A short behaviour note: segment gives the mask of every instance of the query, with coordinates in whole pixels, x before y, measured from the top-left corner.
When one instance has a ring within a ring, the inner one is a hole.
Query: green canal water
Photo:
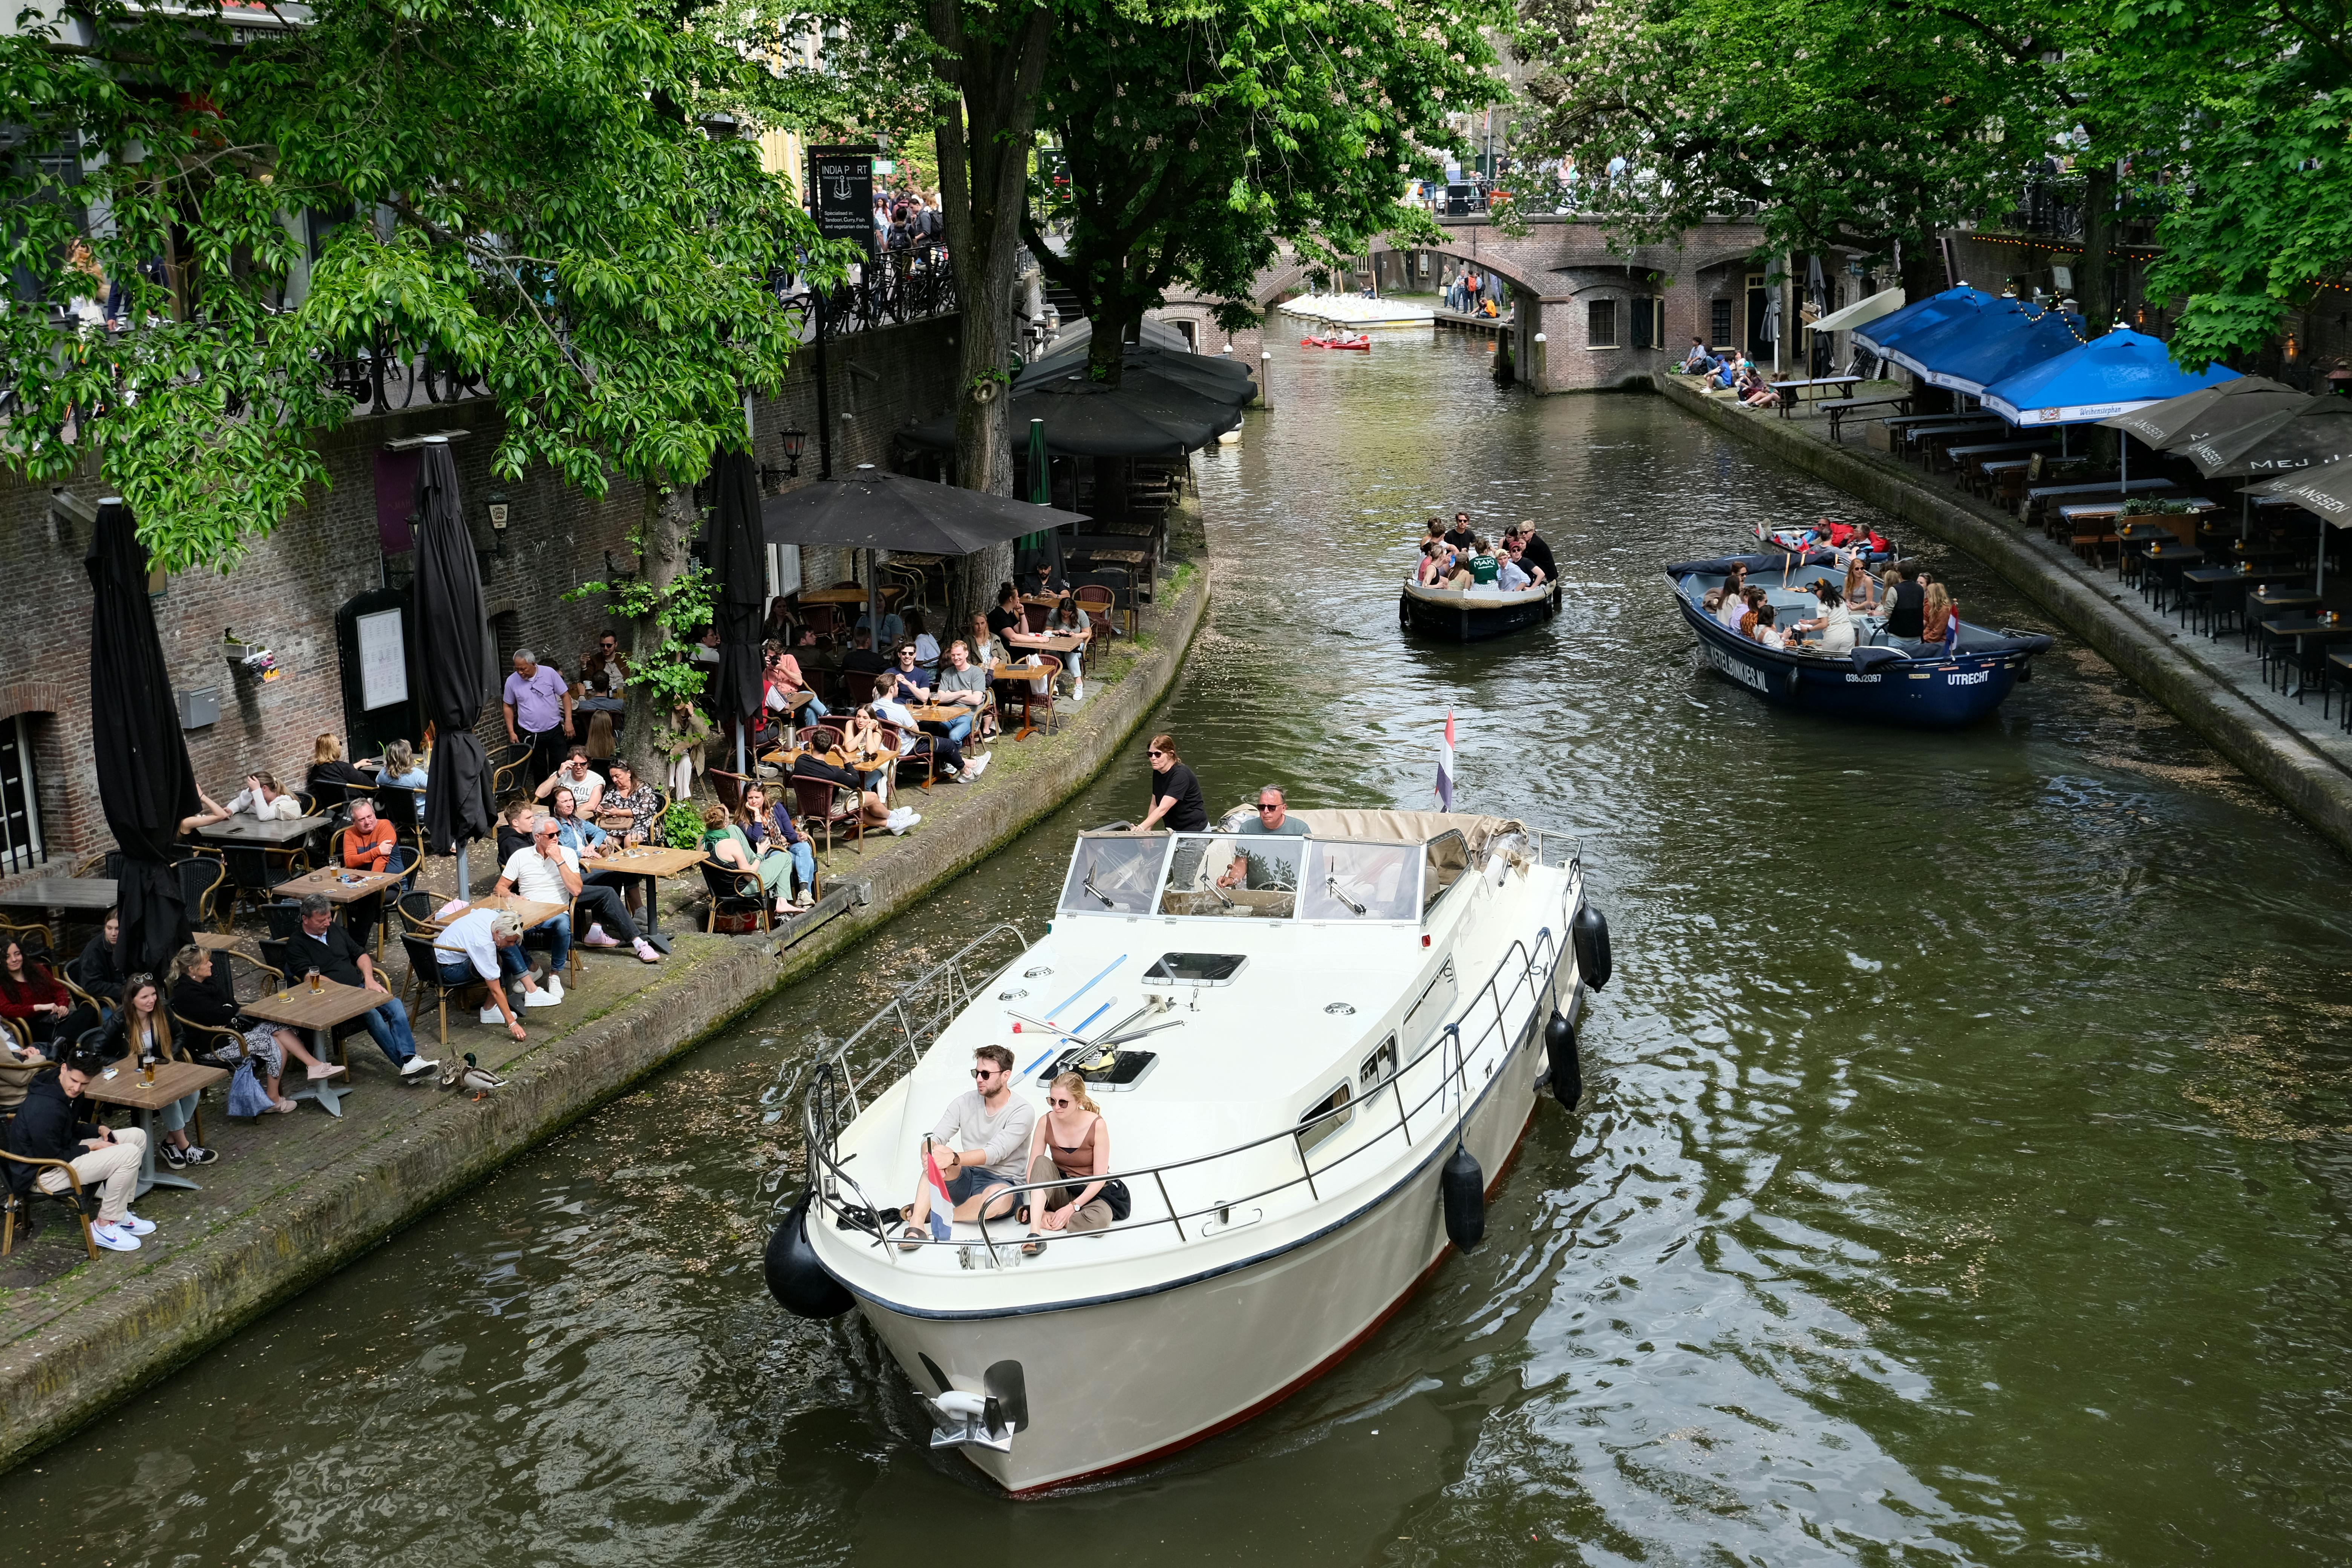
[[[1426,803],[1441,721],[1458,716],[1462,803],[1582,837],[1620,975],[1590,1015],[1584,1113],[1542,1105],[1475,1256],[1454,1259],[1351,1360],[1266,1416],[1138,1475],[1076,1494],[1013,1504],[924,1447],[908,1389],[861,1327],[793,1321],[762,1294],[754,1228],[762,1128],[745,1092],[824,1028],[838,1037],[902,978],[997,919],[1041,924],[1073,830],[1140,807],[1140,746],[1055,819],[751,1021],[0,1484],[10,1563],[2341,1563],[2352,1557],[2352,1257],[2347,1257],[2347,863],[2064,638],[1994,721],[1958,736],[1885,733],[1771,711],[1698,666],[1656,567],[1727,546],[1753,522],[1854,509],[1647,397],[1530,398],[1493,389],[1481,346],[1455,339],[1274,362],[1280,405],[1201,467],[1215,563],[1215,612],[1163,717],[1220,805],[1270,779],[1305,803]],[[1421,519],[1460,505],[1486,523],[1536,517],[1563,562],[1569,607],[1552,626],[1477,651],[1401,641],[1393,603]],[[2034,626],[2033,612],[1969,562],[1947,569],[1971,619]]]

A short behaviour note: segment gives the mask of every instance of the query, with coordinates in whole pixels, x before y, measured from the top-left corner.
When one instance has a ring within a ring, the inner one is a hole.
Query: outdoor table
[[[2181,571],[2206,562],[2206,552],[2195,546],[2183,545],[2168,536],[2165,540],[2153,541],[2131,550],[2144,563],[2137,575],[2145,594],[2150,567],[2160,593],[2170,590]],[[2163,606],[2159,597],[2158,609]]]
[[[646,879],[645,933],[649,941],[658,935],[658,882],[661,878],[680,874],[698,865],[704,858],[702,850],[672,848],[665,846],[640,845],[625,847],[583,863],[583,870],[604,869]]]
[[[1863,383],[1860,376],[1843,375],[1799,380],[1779,381],[1767,383],[1779,396],[1779,405],[1781,416],[1786,419],[1798,402],[1798,395],[1811,389],[1835,388],[1843,398],[1852,398],[1854,389]],[[1805,401],[1820,401],[1817,395]]]
[[[407,872],[373,872],[330,867],[313,870],[273,887],[273,893],[294,902],[312,893],[320,894],[343,910],[348,925],[349,906],[401,885]],[[384,921],[378,921],[376,931],[377,957],[382,958]]]
[[[2286,693],[2300,699],[2305,656],[2311,647],[2352,641],[2352,623],[2332,622],[2320,616],[2296,615],[2266,619],[2260,623],[2263,631],[2275,638],[2294,641],[2295,645],[2295,678]]]
[[[2342,680],[2348,687],[2352,687],[2352,650],[2337,650],[2327,655],[2326,667],[2336,673],[2335,679]],[[2352,729],[2352,695],[2347,695],[2347,704],[2343,722],[2346,728]],[[2326,712],[2330,698],[2330,687],[2323,687],[2323,711]]]
[[[450,912],[445,926],[474,910],[491,909],[514,913],[520,921],[525,931],[569,911],[569,905],[528,900],[517,895],[490,895],[474,900]]]
[[[2030,466],[2030,455],[2036,451],[2055,447],[2056,442],[2044,438],[2021,438],[1948,447],[1947,455],[1956,459],[2023,452],[2029,454],[2027,458],[2014,459],[2014,467]]]
[[[117,880],[99,878],[43,877],[0,893],[0,907],[39,908],[47,912],[53,925],[61,925],[63,913],[70,912],[101,915],[117,905]]]
[[[1042,668],[1017,664],[995,664],[990,672],[994,680],[1020,682],[1022,707],[1022,724],[1013,738],[1017,742],[1035,731],[1032,721],[1032,705],[1038,694],[1034,687],[1045,677]],[[1022,638],[1019,645],[1044,652],[1066,651],[1076,646],[1076,639]],[[1067,647],[1058,649],[1051,646],[1057,641],[1066,642]]]
[[[228,1079],[227,1070],[184,1061],[163,1061],[156,1064],[154,1082],[146,1083],[135,1060],[126,1055],[89,1079],[83,1094],[94,1102],[128,1108],[133,1111],[136,1124],[148,1137],[142,1159],[135,1196],[143,1196],[156,1185],[201,1192],[197,1184],[181,1175],[156,1168],[156,1138],[152,1128],[152,1114],[178,1100]]]
[[[314,1037],[313,1054],[324,1062],[331,1056],[337,1071],[348,1077],[348,1063],[332,1032],[339,1026],[383,1005],[392,994],[348,985],[321,976],[315,993],[302,976],[288,976],[288,987],[275,992],[265,991],[256,1001],[243,1005],[240,1010],[249,1017],[311,1032]],[[313,1100],[331,1116],[341,1118],[340,1100],[350,1086],[338,1084],[331,1076],[310,1080],[288,1096],[294,1100]]]
[[[804,591],[798,596],[803,605],[854,605],[861,606],[867,603],[868,590],[862,588],[841,588]],[[887,611],[908,591],[903,585],[882,585],[877,591]]]
[[[209,952],[225,952],[233,951],[238,939],[234,934],[204,931],[195,931],[193,941],[195,946]]]
[[[2034,486],[2028,489],[2025,495],[2028,501],[2047,500],[2065,496],[2084,495],[2116,497],[2150,494],[2179,489],[2176,481],[2165,479],[2150,479],[2132,481],[2103,480],[2059,485]]]
[[[2234,567],[2225,564],[2189,567],[2180,574],[2183,586],[2192,584],[2208,590],[2208,602],[2211,614],[2212,628],[2209,630],[2209,639],[2218,635],[2218,624],[2225,595],[2231,596],[2232,608],[2243,609],[2232,589],[2246,579]]]
[[[286,820],[263,820],[240,815],[194,829],[198,837],[217,841],[258,844],[276,848],[287,848],[307,838],[312,833],[330,825],[330,819],[321,814]]]

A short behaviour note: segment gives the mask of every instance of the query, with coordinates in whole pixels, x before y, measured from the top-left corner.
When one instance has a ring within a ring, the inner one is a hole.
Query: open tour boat
[[[1571,1107],[1580,1090],[1573,1021],[1583,989],[1608,981],[1608,936],[1574,856],[1549,864],[1539,837],[1515,822],[1465,814],[1335,810],[1294,812],[1309,837],[1088,832],[1078,838],[1049,934],[982,983],[967,984],[959,953],[816,1065],[802,1103],[809,1186],[770,1238],[766,1272],[779,1300],[806,1317],[860,1310],[923,1397],[938,1448],[955,1448],[1013,1493],[1064,1486],[1153,1459],[1241,1423],[1312,1380],[1372,1333],[1455,1245],[1476,1244],[1486,1193],[1517,1146],[1544,1083]],[[973,1050],[993,1043],[1013,1050],[1016,1091],[1036,1106],[1055,1074],[1081,1069],[1102,1107],[1129,1212],[1104,1231],[1052,1234],[1042,1254],[1024,1256],[1026,1227],[1011,1219],[955,1225],[948,1240],[902,1243],[898,1210],[916,1191],[922,1138],[969,1079]]]

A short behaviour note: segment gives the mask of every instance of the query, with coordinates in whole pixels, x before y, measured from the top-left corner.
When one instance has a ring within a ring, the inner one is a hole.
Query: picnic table
[[[1902,415],[1885,416],[1890,418],[1907,417],[1912,400],[1910,395],[1898,395],[1866,400],[1832,400],[1828,405],[1827,411],[1832,442],[1842,444],[1842,426],[1844,420],[1864,409],[1895,406],[1904,411]]]
[[[288,1096],[293,1100],[314,1100],[329,1115],[341,1118],[340,1100],[350,1086],[336,1083],[337,1076],[349,1077],[348,1062],[334,1032],[336,1027],[376,1008],[390,999],[390,992],[349,985],[320,976],[313,986],[304,976],[289,976],[287,988],[268,992],[240,1009],[250,1017],[312,1033],[314,1055],[324,1063],[331,1057],[335,1074],[309,1080]]]
[[[228,1079],[226,1069],[184,1061],[159,1061],[155,1066],[153,1081],[150,1084],[134,1060],[127,1055],[89,1079],[83,1094],[92,1101],[131,1109],[139,1128],[148,1135],[133,1200],[158,1186],[201,1192],[197,1184],[173,1172],[159,1172],[156,1166],[156,1139],[151,1123],[154,1113],[176,1100]]]
[[[1947,449],[1946,456],[1958,461],[1979,457],[2021,452],[2029,454],[2027,458],[2016,459],[2015,467],[2030,466],[2030,454],[2055,447],[2056,442],[2037,438],[2033,439],[2014,439],[1952,447]]]
[[[1780,417],[1787,418],[1798,403],[1800,395],[1811,390],[1834,389],[1843,399],[1852,399],[1854,388],[1861,384],[1863,377],[1851,375],[1771,382],[1767,384],[1778,395]],[[1820,401],[1817,396],[1807,401]]]
[[[645,932],[649,942],[658,936],[658,882],[661,878],[677,875],[698,866],[704,857],[700,849],[679,849],[664,846],[638,845],[614,850],[583,864],[584,870],[604,869],[646,879]]]

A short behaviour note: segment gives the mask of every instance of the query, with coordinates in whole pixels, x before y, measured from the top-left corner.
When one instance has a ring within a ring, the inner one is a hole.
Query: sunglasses
[[[1075,1101],[1071,1099],[1066,1097],[1054,1097],[1050,1099],[1050,1103],[1056,1108],[1068,1108],[1074,1105]]]
[[[1256,808],[1261,813],[1276,811],[1281,809],[1279,803],[1260,803]]]
[[[983,1080],[998,1075],[998,1069],[989,1068],[976,1068],[971,1070],[971,1076],[974,1079]]]

